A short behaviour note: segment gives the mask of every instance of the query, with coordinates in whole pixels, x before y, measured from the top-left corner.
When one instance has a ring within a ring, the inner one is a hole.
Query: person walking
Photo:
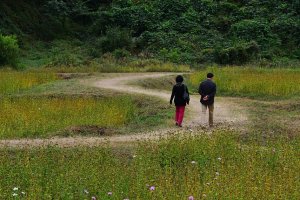
[[[189,92],[187,87],[184,83],[183,85],[183,77],[180,75],[179,74],[176,78],[176,83],[173,87],[171,96],[170,100],[170,104],[172,105],[173,99],[176,107],[176,111],[175,118],[176,126],[182,127],[182,125],[185,109],[186,104],[189,104]],[[175,100],[174,98],[175,96]]]
[[[198,91],[201,96],[200,103],[201,101],[201,104],[203,116],[207,115],[206,114],[207,108],[209,111],[209,126],[212,127],[213,127],[213,120],[214,104],[214,100],[216,92],[216,84],[212,81],[214,76],[212,73],[208,73],[207,75],[207,79],[204,81],[200,83]]]

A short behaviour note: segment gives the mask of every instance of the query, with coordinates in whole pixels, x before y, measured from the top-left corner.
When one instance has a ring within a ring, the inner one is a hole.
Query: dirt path
[[[176,132],[187,131],[192,132],[200,126],[206,126],[208,120],[207,116],[201,116],[200,104],[198,95],[191,95],[191,100],[186,112],[186,117],[184,121],[184,129],[179,130],[174,127],[171,127],[163,130],[159,130],[152,132],[143,133],[132,135],[121,135],[105,137],[84,137],[80,136],[76,137],[65,137],[67,138],[56,137],[48,139],[30,139],[8,140],[0,140],[0,147],[25,148],[42,147],[53,146],[64,147],[87,146],[96,146],[108,143],[113,146],[118,146],[123,144],[127,145],[135,141],[149,139],[153,140],[165,137]],[[148,95],[164,99],[168,104],[170,96],[170,92],[143,88],[136,86],[128,85],[128,83],[136,80],[152,78],[158,78],[173,75],[177,75],[177,73],[130,73],[126,74],[110,74],[108,79],[106,78],[92,82],[92,86],[94,87],[127,93]],[[216,124],[225,124],[237,126],[244,123],[247,119],[246,115],[242,108],[238,105],[238,99],[234,98],[228,98],[221,97],[216,98],[215,109],[215,116],[214,120]]]
[[[129,74],[118,74],[117,77],[109,79],[105,79],[95,82],[94,85],[96,87],[108,89],[131,94],[135,93],[153,96],[160,98],[164,100],[168,103],[170,98],[171,91],[162,91],[150,89],[146,89],[141,87],[136,86],[128,85],[128,82],[133,82],[142,79],[154,78],[152,79],[173,75],[175,79],[175,76],[179,73],[140,73],[136,74],[133,73]],[[216,97],[214,121],[217,123],[238,123],[246,121],[246,115],[243,111],[241,107],[236,103],[235,98]],[[199,99],[199,95],[191,95],[190,105],[187,106],[187,112],[186,114],[187,118],[184,122],[185,126],[191,127],[208,124],[208,116],[203,116],[201,110]]]

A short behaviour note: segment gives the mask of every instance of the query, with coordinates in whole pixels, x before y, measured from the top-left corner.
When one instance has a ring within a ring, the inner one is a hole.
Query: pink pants
[[[176,106],[176,110],[175,121],[179,124],[177,125],[181,125],[183,120],[185,110],[185,106]]]

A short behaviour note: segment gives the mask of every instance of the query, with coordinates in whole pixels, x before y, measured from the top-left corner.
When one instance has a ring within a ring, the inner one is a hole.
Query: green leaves
[[[14,67],[17,67],[17,61],[19,54],[19,48],[16,36],[13,35],[9,36],[4,36],[0,34],[0,66],[3,65],[10,65]]]
[[[236,44],[244,44],[253,41],[260,47],[259,57],[271,60],[277,57],[299,58],[299,37],[300,31],[299,2],[295,0],[289,1],[264,1],[254,0],[250,1],[240,0],[229,1],[197,0],[155,0],[151,1],[141,0],[116,0],[110,1],[74,0],[70,1],[64,0],[47,0],[42,3],[35,1],[29,3],[12,0],[11,3],[0,3],[0,23],[1,31],[7,33],[16,33],[39,39],[50,40],[77,38],[84,42],[94,40],[96,48],[92,51],[98,56],[102,53],[115,51],[117,49],[125,49],[133,55],[147,55],[169,61],[184,62],[191,64],[210,62],[220,62],[216,56],[204,56],[208,49],[217,52],[221,50],[236,50]],[[160,55],[160,51],[164,47],[172,56]],[[232,63],[244,63],[256,58],[250,57],[245,61]]]

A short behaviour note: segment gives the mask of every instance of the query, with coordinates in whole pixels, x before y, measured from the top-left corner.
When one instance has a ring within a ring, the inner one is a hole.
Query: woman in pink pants
[[[182,123],[184,115],[185,109],[186,104],[189,104],[189,92],[187,87],[184,83],[183,85],[183,77],[180,75],[179,74],[176,78],[176,83],[173,87],[172,94],[170,100],[170,104],[172,104],[173,100],[174,99],[174,101],[176,108],[176,114],[175,116],[176,126],[182,127]],[[175,97],[175,100],[174,98]]]

